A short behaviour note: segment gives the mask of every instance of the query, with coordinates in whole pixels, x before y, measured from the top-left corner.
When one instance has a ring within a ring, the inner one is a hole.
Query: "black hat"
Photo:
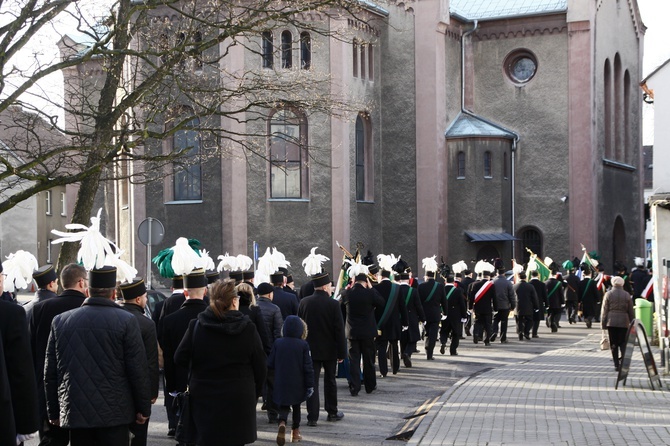
[[[381,276],[385,278],[389,278],[391,273],[388,271],[384,269],[382,269],[381,272]]]
[[[175,289],[183,289],[184,285],[183,276],[179,275],[180,276],[173,276],[172,279],[172,288]]]
[[[328,273],[323,273],[322,271],[322,273],[315,275],[311,276],[311,281],[314,287],[320,287],[325,285],[331,282]]]
[[[501,258],[496,258],[494,261],[494,266],[496,270],[503,270],[504,268],[504,263]]]
[[[377,274],[379,272],[379,268],[376,264],[373,264],[369,265],[369,273],[373,275]]]
[[[209,270],[205,273],[207,280],[208,284],[211,284],[215,282],[220,279],[220,275],[218,271],[214,270]]]
[[[234,280],[237,281],[242,281],[243,279],[243,273],[240,271],[232,271],[230,272],[229,273],[229,278]]]
[[[435,272],[433,271],[426,271],[425,274],[426,277],[434,278],[435,276]]]
[[[194,270],[189,274],[184,277],[184,288],[189,289],[203,288],[207,287],[208,283],[207,278],[205,274],[205,269],[199,268]]]
[[[257,289],[258,295],[263,296],[268,295],[273,292],[274,292],[274,288],[271,284],[264,282],[257,287]]]
[[[127,283],[120,285],[121,292],[124,300],[131,300],[141,296],[147,292],[146,286],[144,280],[140,278],[135,278],[131,283]]]
[[[271,274],[270,277],[270,282],[274,284],[275,283],[282,283],[284,278],[284,274],[281,272],[276,272],[278,273]]]
[[[590,272],[591,268],[590,267],[586,262],[582,262],[580,265],[580,270],[584,271],[585,272]]]
[[[555,261],[550,264],[551,265],[547,265],[550,271],[554,274],[558,272],[559,270],[559,268]]]
[[[409,265],[404,259],[400,258],[392,267],[393,271],[397,273],[402,273],[406,271],[409,266]]]
[[[244,271],[242,274],[243,280],[247,280],[254,279],[255,276],[254,271]]]
[[[285,276],[289,275],[288,274],[288,269],[284,267],[279,267],[278,270],[280,272]]]
[[[52,265],[44,265],[33,272],[33,276],[39,288],[43,288],[53,281],[57,280],[57,276],[55,271]]]
[[[293,283],[293,278],[291,274],[290,273],[287,277],[287,284],[289,283]]]
[[[399,274],[399,280],[409,280],[410,276],[409,277],[409,273],[404,272]]]
[[[109,288],[116,288],[116,267],[104,265],[102,268],[89,271],[89,288],[98,288],[102,289]]]
[[[465,276],[472,274],[472,271],[468,269],[466,269],[462,271],[462,274]]]
[[[627,267],[622,262],[618,261],[616,262],[615,263],[615,268],[617,272],[627,273]]]

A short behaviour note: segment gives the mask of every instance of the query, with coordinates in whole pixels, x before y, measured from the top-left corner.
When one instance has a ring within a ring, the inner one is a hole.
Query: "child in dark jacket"
[[[314,377],[313,366],[309,346],[306,340],[307,334],[307,324],[297,316],[291,315],[285,319],[282,330],[282,337],[277,339],[274,343],[270,354],[267,360],[268,368],[274,370],[275,382],[273,394],[274,403],[279,407],[279,426],[277,438],[277,445],[285,445],[286,424],[289,411],[293,410],[292,423],[292,442],[298,442],[302,439],[299,429],[301,418],[300,404],[312,395],[314,388]]]

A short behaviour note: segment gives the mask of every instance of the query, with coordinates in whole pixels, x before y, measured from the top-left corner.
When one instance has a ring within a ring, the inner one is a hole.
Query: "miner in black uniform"
[[[596,308],[599,297],[596,282],[591,277],[591,268],[587,263],[582,263],[580,267],[583,273],[583,277],[579,284],[577,292],[584,318],[587,328],[591,328],[592,322],[596,315]]]
[[[409,285],[410,275],[407,273],[402,273],[399,278],[400,286],[400,297],[404,300],[408,315],[408,329],[401,333],[400,346],[401,356],[404,364],[407,368],[412,366],[411,357],[416,349],[417,342],[420,340],[421,336],[419,324],[425,321],[425,315],[418,291],[418,287],[413,287]]]
[[[425,269],[424,282],[419,285],[418,290],[425,316],[426,341],[425,345],[427,360],[434,360],[433,354],[438,335],[439,325],[443,315],[446,317],[448,309],[444,285],[435,280],[435,276],[437,269],[437,263],[435,263],[433,268]]]
[[[472,284],[469,289],[468,296],[469,304],[475,315],[475,320],[473,334],[473,341],[476,345],[477,341],[483,340],[486,346],[490,345],[490,338],[492,334],[492,320],[493,312],[497,310],[495,299],[495,290],[493,283],[490,279],[491,273],[494,269],[492,264],[485,264],[486,270],[482,270],[482,279]]]
[[[538,300],[538,308],[534,311],[533,315],[532,338],[539,338],[538,332],[540,321],[544,320],[544,312],[548,305],[546,284],[539,279],[539,271],[535,270],[531,272],[531,279],[529,283],[535,288]]]
[[[440,331],[440,339],[441,345],[440,352],[444,355],[446,348],[446,341],[451,334],[450,355],[454,356],[458,354],[457,351],[460,341],[461,327],[462,322],[467,316],[467,310],[466,301],[462,289],[454,285],[454,275],[448,274],[446,278],[445,292],[448,310],[447,315],[447,319],[442,321],[442,328]]]
[[[392,373],[397,375],[400,365],[399,342],[402,330],[408,326],[408,322],[407,311],[404,300],[400,295],[400,285],[393,282],[386,275],[383,280],[374,287],[384,299],[385,305],[376,309],[377,328],[381,332],[376,339],[375,342],[379,364],[380,376],[385,377],[388,372],[388,364],[387,351],[390,345],[391,357],[390,355]]]
[[[529,340],[533,323],[533,314],[539,309],[539,305],[536,289],[526,281],[526,273],[522,272],[518,274],[519,282],[514,285],[514,289],[517,301],[516,313],[517,325],[517,331],[519,340]]]
[[[476,280],[472,277],[472,270],[466,269],[462,271],[463,277],[461,281],[461,286],[463,290],[466,300],[469,299],[469,289]],[[466,336],[471,336],[472,316],[470,312],[468,312],[467,320],[464,324],[464,328]],[[472,308],[471,303],[468,303],[468,308]]]
[[[572,324],[576,323],[576,319],[577,315],[579,298],[578,295],[578,291],[580,279],[575,273],[575,263],[570,260],[566,260],[563,264],[564,269],[569,273],[565,278],[565,283],[566,291],[565,289],[566,312],[569,323]]]
[[[560,273],[556,264],[552,263],[549,267],[552,272],[552,277],[549,278],[546,283],[546,291],[549,311],[548,309],[547,320],[552,332],[556,332],[558,331],[562,310],[562,306],[564,302],[563,285]]]

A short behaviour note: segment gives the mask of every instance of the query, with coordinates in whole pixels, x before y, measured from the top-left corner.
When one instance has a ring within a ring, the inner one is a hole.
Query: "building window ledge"
[[[175,201],[170,201],[163,203],[166,205],[179,205],[198,204],[202,204],[204,200],[179,200]]]
[[[617,161],[604,158],[603,159],[603,165],[623,170],[633,172],[637,170],[636,167],[626,163],[624,163]]]
[[[311,201],[309,199],[301,198],[269,198],[268,201],[271,202],[307,202]]]

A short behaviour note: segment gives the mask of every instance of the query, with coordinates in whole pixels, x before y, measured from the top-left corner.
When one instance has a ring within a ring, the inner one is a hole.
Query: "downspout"
[[[516,232],[515,215],[515,154],[520,137],[517,133],[480,117],[477,117],[496,127],[500,128],[514,135],[512,142],[510,179],[511,183],[511,229],[513,238]],[[473,20],[473,28],[464,33],[461,37],[461,113],[472,116],[476,115],[465,108],[465,38],[477,30],[478,26],[478,20]],[[516,252],[516,240],[512,239],[512,255],[514,256]]]

